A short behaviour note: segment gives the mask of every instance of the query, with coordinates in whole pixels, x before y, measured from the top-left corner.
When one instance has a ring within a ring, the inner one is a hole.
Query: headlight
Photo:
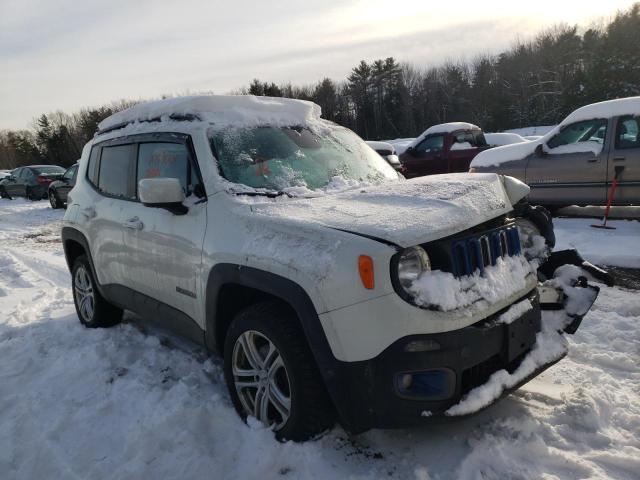
[[[414,246],[406,249],[402,251],[398,260],[397,271],[398,280],[403,289],[408,292],[413,282],[424,272],[431,270],[430,260],[424,249],[418,246]]]

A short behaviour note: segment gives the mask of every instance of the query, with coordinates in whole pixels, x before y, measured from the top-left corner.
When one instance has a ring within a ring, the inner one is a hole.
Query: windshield
[[[317,132],[301,127],[270,127],[228,128],[210,131],[210,141],[213,152],[218,161],[222,176],[231,182],[255,188],[281,192],[296,186],[312,190],[322,189],[334,183],[379,183],[400,178],[394,169],[359,137],[347,129],[332,125]]]

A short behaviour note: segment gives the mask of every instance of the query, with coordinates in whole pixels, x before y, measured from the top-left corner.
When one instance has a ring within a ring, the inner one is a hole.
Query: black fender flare
[[[317,312],[308,294],[301,286],[289,279],[273,273],[251,267],[227,263],[222,263],[214,266],[209,273],[206,288],[206,324],[205,341],[207,348],[217,350],[218,340],[216,336],[216,315],[220,291],[225,284],[233,284],[258,290],[278,298],[290,305],[295,312],[300,322],[309,346],[328,392],[344,426],[349,428],[350,416],[347,410],[348,400],[346,390],[344,386],[346,371],[344,364],[334,357]]]
[[[71,252],[68,251],[68,241],[71,240],[76,242],[81,245],[88,259],[92,274],[99,292],[102,296],[106,298],[103,290],[98,280],[94,263],[89,246],[89,244],[83,233],[72,227],[64,226],[61,231],[61,237],[66,261],[70,272],[73,270],[73,263],[71,260]]]

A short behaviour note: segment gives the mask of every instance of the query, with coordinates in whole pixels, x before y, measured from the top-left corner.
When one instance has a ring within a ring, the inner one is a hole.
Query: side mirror
[[[409,146],[411,147],[408,147],[405,151],[410,153],[414,151],[414,147],[413,146]]]
[[[176,215],[183,215],[188,212],[188,208],[182,203],[185,199],[185,195],[179,180],[176,178],[147,178],[139,181],[138,190],[140,200],[145,206],[165,209]]]
[[[547,155],[547,152],[545,151],[542,143],[541,143],[536,146],[535,151],[536,155],[540,157],[543,157]]]

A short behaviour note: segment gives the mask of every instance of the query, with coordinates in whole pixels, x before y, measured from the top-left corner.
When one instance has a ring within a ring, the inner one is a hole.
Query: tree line
[[[322,107],[323,117],[350,128],[366,139],[414,137],[431,125],[451,121],[467,121],[479,125],[487,132],[527,126],[555,124],[573,110],[583,105],[608,99],[640,95],[640,2],[625,11],[619,12],[609,21],[581,32],[577,26],[560,25],[544,31],[528,41],[518,41],[503,53],[479,55],[470,61],[448,61],[436,67],[421,68],[389,58],[367,62],[363,60],[353,68],[346,79],[338,82],[326,77],[314,85],[277,84],[255,78],[248,86],[231,93],[304,99],[314,101]],[[71,165],[79,158],[82,147],[94,134],[100,121],[115,112],[134,104],[134,101],[121,101],[105,106],[84,109],[71,115],[60,112],[40,115],[29,130],[0,132],[0,169],[36,163]]]

